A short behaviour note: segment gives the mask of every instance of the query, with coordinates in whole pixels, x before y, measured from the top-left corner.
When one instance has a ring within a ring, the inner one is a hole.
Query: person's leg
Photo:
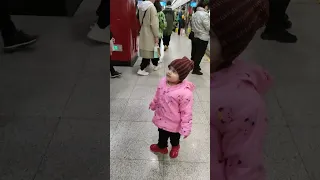
[[[164,35],[163,38],[164,51],[166,51],[168,47],[168,43],[169,45],[168,40],[168,35]]]
[[[178,25],[178,35],[180,35],[181,31],[181,22],[179,20]]]
[[[145,76],[149,75],[149,71],[148,73],[145,69],[150,65],[150,59],[143,58],[140,65],[140,68],[137,73],[138,75]]]
[[[266,26],[265,31],[261,34],[261,38],[265,40],[275,40],[280,42],[289,43],[295,43],[297,40],[297,36],[293,35],[286,30],[288,28],[285,22],[286,14],[286,10],[290,2],[290,0],[269,0],[270,4],[269,9],[269,20]]]
[[[104,29],[108,26],[110,25],[110,0],[101,0],[100,6],[99,7],[97,11],[98,16],[98,20],[97,22],[98,26],[102,29]]]
[[[161,59],[157,58],[152,58],[154,59],[151,59],[152,64],[154,65],[154,69],[155,71],[159,70],[159,60]]]
[[[93,26],[91,30],[88,34],[88,38],[92,39],[92,40],[104,43],[110,43],[110,31],[109,27],[110,23],[110,0],[101,0],[101,2],[97,11],[98,19],[97,23]]]
[[[113,65],[111,64],[110,63],[110,68],[111,78],[113,78],[120,77],[122,74],[115,70]]]
[[[191,41],[191,46],[192,44],[191,51],[191,60],[194,60],[195,52],[196,48],[195,41],[194,39],[192,40]]]
[[[150,63],[150,59],[143,58],[141,64],[140,65],[140,69],[142,70],[146,70],[144,69],[148,67]]]
[[[194,62],[194,69],[192,73],[195,74],[200,75],[204,74],[201,71],[200,64],[202,59],[205,54],[207,48],[208,42],[209,41],[204,41],[197,38],[195,38],[195,46],[196,48],[195,53],[193,58]]]
[[[6,52],[10,52],[18,49],[19,48],[26,47],[36,42],[37,38],[37,36],[31,36],[26,34],[19,30],[17,30],[13,22],[12,22],[8,7],[8,0],[0,0],[0,28],[2,35],[2,36],[4,43],[4,51]]]
[[[161,47],[162,40],[163,39],[159,38],[159,47]]]
[[[162,129],[158,129],[159,133],[158,147],[161,149],[169,147],[168,146],[168,140],[170,136],[170,132],[166,131]]]
[[[178,156],[180,147],[180,139],[181,135],[178,133],[170,133],[170,142],[172,146],[172,148],[170,152],[170,157],[172,158],[176,158]]]
[[[168,148],[167,150],[168,145],[168,141],[170,134],[170,133],[164,130],[159,128],[158,130],[159,132],[159,137],[158,142],[157,144],[153,144],[150,146],[150,150],[153,152],[159,152],[163,154],[167,154],[168,152]]]
[[[11,19],[9,12],[8,5],[8,0],[0,0],[0,29],[2,33],[2,37],[4,38],[6,37],[13,36],[17,31],[17,30],[14,24]]]

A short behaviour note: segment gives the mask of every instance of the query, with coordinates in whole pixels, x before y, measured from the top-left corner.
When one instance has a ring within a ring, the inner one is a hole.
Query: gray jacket
[[[192,26],[192,30],[194,33],[194,37],[197,38],[198,38],[204,41],[209,41],[210,39],[209,30],[210,32],[210,16],[208,12],[206,12],[204,8],[200,7],[198,7],[196,13],[195,12],[192,16],[191,24]]]

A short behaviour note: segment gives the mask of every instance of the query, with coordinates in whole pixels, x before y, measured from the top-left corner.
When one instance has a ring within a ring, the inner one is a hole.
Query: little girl
[[[267,119],[265,103],[262,97],[270,87],[271,83],[271,79],[267,72],[260,67],[245,61],[238,60],[237,58],[246,48],[254,36],[257,30],[263,26],[268,19],[268,0],[216,0],[211,2],[211,22],[210,29],[211,65],[211,103],[210,107],[211,135],[211,178],[218,180],[265,180],[263,144],[267,126]]]
[[[159,137],[158,144],[152,144],[149,149],[153,152],[159,152],[163,154],[168,154],[168,141],[169,137],[172,147],[170,154],[170,158],[176,158],[178,155],[180,147],[179,143],[181,135],[185,138],[187,138],[191,132],[192,124],[193,93],[195,86],[190,82],[185,79],[193,68],[193,62],[185,57],[184,58],[175,60],[171,62],[168,66],[169,70],[166,75],[166,77],[161,80],[158,86],[155,96],[153,100],[150,104],[150,110],[155,111],[153,119],[153,123],[158,127]]]

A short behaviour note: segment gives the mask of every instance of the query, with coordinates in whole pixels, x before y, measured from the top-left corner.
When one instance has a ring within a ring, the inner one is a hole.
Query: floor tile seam
[[[295,147],[298,151],[298,154],[303,165],[305,171],[308,175],[309,180],[313,179],[308,169],[307,168],[306,164],[302,156],[301,150],[298,145],[298,144],[295,139],[294,137],[292,128],[290,128],[289,123],[286,117],[285,118],[284,109],[282,105],[281,106],[280,100],[277,93],[277,92],[276,88],[273,94],[276,99],[278,105],[281,111],[281,117],[285,120],[287,128],[288,128],[290,135],[292,141]]]
[[[85,68],[85,66],[87,62],[87,58],[84,60],[83,61],[81,67],[77,75],[77,77],[75,83],[74,83],[67,99],[64,105],[62,110],[61,115],[53,130],[52,136],[51,136],[49,141],[46,147],[44,152],[41,157],[40,163],[39,163],[32,180],[35,180],[39,171],[41,166],[43,165],[45,161],[45,157],[55,136],[56,133],[61,122],[62,118],[64,115],[68,105],[69,104],[76,89],[77,85],[82,78],[83,78],[83,74],[82,73]]]

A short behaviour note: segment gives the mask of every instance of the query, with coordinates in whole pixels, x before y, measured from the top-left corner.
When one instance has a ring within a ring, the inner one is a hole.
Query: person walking
[[[37,42],[38,36],[29,35],[20,30],[17,29],[15,25],[11,19],[11,16],[9,12],[9,1],[7,0],[0,0],[0,30],[2,35],[4,46],[3,48],[4,52],[12,52],[18,50],[22,48],[25,48]]]
[[[181,30],[183,27],[183,21],[182,17],[183,13],[181,9],[178,11],[178,33],[179,37],[181,34]]]
[[[200,64],[203,57],[204,56],[207,49],[208,43],[210,38],[209,34],[210,28],[210,17],[207,11],[208,7],[208,3],[207,3],[203,1],[198,3],[197,10],[192,17],[192,21],[191,22],[192,26],[192,30],[194,34],[193,40],[192,40],[194,44],[193,45],[192,49],[193,53],[192,55],[192,59],[194,62],[194,68],[192,74],[200,75],[204,74],[201,71]]]
[[[290,2],[290,0],[269,0],[269,19],[266,25],[265,31],[261,34],[261,38],[264,40],[273,40],[284,43],[296,43],[298,39],[295,35],[292,34],[286,30],[292,28],[292,24],[286,12]]]
[[[165,15],[162,11],[162,7],[160,3],[160,0],[156,0],[154,4],[158,13],[157,12],[159,23],[159,47],[161,47],[161,42],[163,38],[163,32],[166,28],[167,24],[165,17]],[[160,56],[159,58],[155,58],[156,61],[158,61],[158,63],[162,63],[162,59],[160,59]],[[160,68],[159,64],[158,67],[159,68]]]
[[[165,17],[167,24],[167,25],[164,31],[163,32],[163,37],[164,51],[166,51],[168,49],[170,42],[172,31],[174,27],[175,18],[175,14],[171,7],[171,1],[168,1],[167,4],[166,8],[163,11],[164,15],[165,13]]]
[[[123,74],[115,70],[113,65],[111,61],[111,57],[110,59],[110,68],[111,78],[115,78],[123,76],[121,75]],[[110,34],[110,56],[111,56],[113,51],[113,47],[112,46],[115,40],[113,37],[111,31]]]
[[[149,72],[146,71],[146,69],[150,64],[150,59],[154,66],[154,70],[158,70],[159,68],[158,63],[158,59],[154,58],[154,48],[159,42],[159,21],[157,15],[157,11],[154,5],[155,0],[150,0],[146,1],[142,1],[138,6],[138,18],[141,25],[139,40],[139,53],[142,58],[142,61],[140,65],[140,68],[137,73],[138,75],[145,76],[149,75]]]

